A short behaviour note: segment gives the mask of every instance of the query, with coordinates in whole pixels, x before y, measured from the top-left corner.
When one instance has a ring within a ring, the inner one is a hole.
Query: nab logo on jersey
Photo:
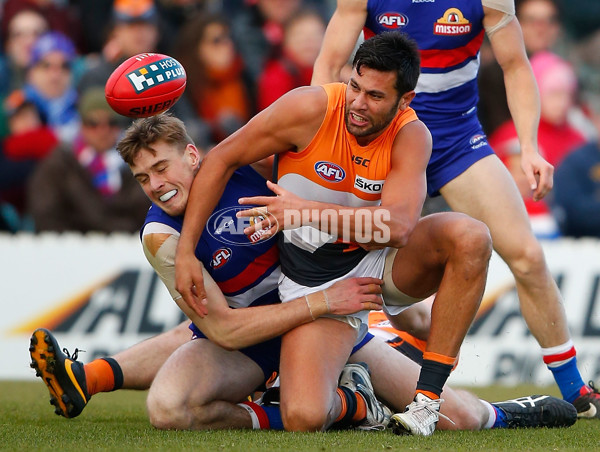
[[[314,166],[316,173],[323,179],[329,182],[341,182],[345,177],[345,172],[339,165],[329,162],[323,161],[319,161]]]
[[[408,17],[400,13],[394,12],[387,12],[380,14],[377,18],[377,22],[382,26],[388,29],[397,29],[406,26],[408,23]]]
[[[228,262],[232,255],[232,251],[228,248],[220,248],[213,254],[211,262],[211,267],[214,269],[218,269],[224,266]]]

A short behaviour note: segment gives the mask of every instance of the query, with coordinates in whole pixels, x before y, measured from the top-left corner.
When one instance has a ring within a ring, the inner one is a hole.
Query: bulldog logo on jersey
[[[403,14],[395,12],[387,12],[379,15],[376,20],[379,24],[388,29],[398,29],[407,25],[408,23],[408,17]]]
[[[453,36],[462,35],[470,33],[472,29],[472,25],[469,20],[464,17],[462,12],[457,8],[449,8],[444,13],[442,17],[435,22],[434,27],[434,35]]]
[[[341,182],[345,177],[345,173],[344,169],[337,164],[325,161],[320,161],[315,164],[314,168],[317,174],[323,179],[329,182]]]

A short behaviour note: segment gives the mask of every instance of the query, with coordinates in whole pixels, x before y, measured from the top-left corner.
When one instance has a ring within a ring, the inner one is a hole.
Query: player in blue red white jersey
[[[251,246],[241,246],[244,235],[237,235],[226,219],[203,235],[197,251],[209,275],[204,276],[209,294],[208,315],[202,318],[190,311],[195,338],[209,336],[210,340],[190,340],[188,322],[110,357],[97,359],[85,365],[62,353],[55,338],[47,330],[39,329],[34,332],[30,351],[34,366],[49,388],[57,413],[69,418],[79,415],[92,395],[119,389],[150,389],[148,407],[152,423],[159,428],[195,429],[204,428],[280,428],[277,408],[242,402],[278,366],[278,339],[247,347],[285,330],[291,325],[307,322],[327,311],[317,297],[310,297],[309,307],[304,299],[280,305],[256,307],[264,303],[279,302],[271,297],[278,284],[271,279],[279,271],[272,240]],[[199,159],[194,146],[185,152],[149,140],[144,145],[156,149],[157,155],[146,152],[130,161],[131,169],[154,203],[141,233],[146,256],[176,300],[180,295],[174,290],[173,261],[186,200]],[[471,429],[512,427],[567,426],[574,422],[574,413],[569,412],[570,405],[551,397],[537,396],[493,404],[479,400],[472,394],[446,387],[444,411],[455,423],[443,421],[440,428]],[[397,407],[412,396],[411,382],[417,378],[418,366],[380,340],[369,335],[352,357],[353,362],[367,362],[376,380],[377,391]],[[369,292],[378,293],[373,284],[365,290],[364,283],[373,279],[363,278],[336,284],[327,291],[331,312],[346,312],[378,305]],[[247,166],[233,175],[216,211],[222,213],[236,207],[238,196],[265,193],[265,177],[271,168],[257,166],[258,172]],[[138,127],[156,128],[162,123],[176,123],[183,131],[183,124],[164,115],[159,119],[149,118],[137,123]],[[343,375],[350,379],[356,374],[369,380],[363,365],[349,364]],[[227,243],[227,252],[216,238],[220,233]],[[361,387],[358,393],[369,398],[369,388]],[[230,306],[252,306],[252,309],[230,309]],[[225,272],[225,268],[239,259],[232,267],[233,271]],[[147,188],[154,184],[158,184],[153,194]],[[355,382],[341,381],[351,388]],[[247,268],[254,268],[251,274],[243,272]],[[403,376],[390,380],[386,375]],[[349,298],[343,309],[341,300]]]
[[[600,418],[600,395],[591,384],[585,385],[577,367],[576,353],[568,328],[561,295],[547,267],[542,247],[532,232],[523,202],[509,173],[490,147],[477,117],[479,52],[485,33],[490,40],[494,54],[503,70],[509,106],[518,134],[521,147],[521,165],[530,184],[534,200],[542,199],[553,186],[553,167],[538,154],[537,131],[540,114],[538,90],[526,55],[519,23],[515,16],[513,0],[338,0],[336,9],[330,21],[321,51],[314,68],[312,85],[340,80],[340,71],[347,61],[362,30],[365,38],[390,30],[398,30],[406,33],[418,43],[421,59],[421,73],[411,106],[432,133],[433,148],[427,171],[428,193],[432,196],[442,195],[453,210],[462,212],[482,221],[489,227],[495,249],[506,262],[514,275],[523,316],[530,330],[542,348],[543,359],[552,373],[564,399],[574,404],[582,418]]]

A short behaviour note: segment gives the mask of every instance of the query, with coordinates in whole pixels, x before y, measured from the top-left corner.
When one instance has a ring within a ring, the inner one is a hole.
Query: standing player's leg
[[[422,367],[416,387],[415,402],[409,406],[406,413],[395,414],[392,418],[398,430],[404,429],[412,433],[428,435],[434,432],[442,389],[452,369],[462,343],[478,309],[485,287],[488,263],[491,253],[491,242],[487,227],[482,223],[460,213],[444,213],[427,216],[421,219],[415,228],[406,246],[396,251],[391,274],[393,285],[402,293],[410,297],[423,299],[436,292],[431,312],[431,326]],[[430,416],[415,423],[414,410],[421,411],[422,405],[430,406]],[[395,327],[394,316],[389,317]],[[386,304],[393,301],[386,297]]]
[[[188,327],[190,321],[185,321],[173,329],[139,343],[111,357],[96,359],[87,364],[77,361],[77,354],[70,355],[62,352],[55,337],[47,329],[39,329],[34,332],[30,341],[31,366],[36,369],[36,375],[40,376],[49,389],[52,403],[55,407],[55,413],[70,418],[78,416],[87,404],[91,396],[100,392],[107,392],[119,389],[148,389],[158,370],[174,350],[191,339],[191,333]]]
[[[202,338],[190,341],[180,347],[171,355],[160,369],[149,390],[147,401],[147,408],[151,424],[160,429],[182,429],[189,430],[236,428],[253,428],[254,422],[249,410],[241,405],[256,388],[266,381],[263,371],[257,363],[239,351],[227,351],[206,339]]]
[[[463,212],[486,223],[492,236],[494,248],[507,264],[514,275],[522,313],[529,329],[541,346],[544,361],[552,372],[565,400],[575,403],[581,417],[600,417],[600,395],[585,385],[577,368],[575,348],[570,337],[561,295],[548,269],[541,245],[532,232],[522,199],[510,174],[494,154],[475,163],[463,173],[439,190],[453,210]]]

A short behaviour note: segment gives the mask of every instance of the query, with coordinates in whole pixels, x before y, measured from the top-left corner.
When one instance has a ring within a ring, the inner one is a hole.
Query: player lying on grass
[[[159,428],[186,429],[231,428],[282,428],[277,408],[244,402],[249,394],[262,385],[277,367],[277,345],[258,352],[248,345],[280,333],[284,327],[279,326],[295,314],[283,305],[230,309],[227,305],[236,306],[240,298],[236,290],[232,291],[232,278],[222,278],[218,270],[228,266],[233,260],[218,269],[210,266],[212,253],[203,253],[203,264],[218,284],[208,282],[208,314],[203,319],[182,304],[183,309],[193,321],[196,339],[191,340],[187,322],[172,330],[142,342],[110,358],[97,359],[85,365],[62,353],[56,340],[49,331],[39,329],[33,333],[30,351],[33,365],[48,387],[57,413],[67,417],[77,417],[94,394],[120,389],[150,389],[147,402],[151,423]],[[128,131],[122,143],[141,142],[139,152],[133,152],[128,163],[154,205],[141,233],[145,254],[175,299],[181,300],[174,288],[173,262],[180,224],[193,176],[198,169],[199,160],[181,122],[169,116],[162,115],[136,121]],[[575,421],[575,414],[570,405],[552,397],[535,397],[522,402],[487,403],[468,392],[445,387],[442,413],[453,419],[454,423],[442,419],[440,429],[477,429],[495,427],[569,426]],[[376,393],[397,411],[411,401],[419,366],[370,333],[351,357],[352,363],[365,362],[370,368]],[[381,409],[370,389],[369,375],[363,366],[352,365],[345,368],[342,378],[344,397],[354,395],[354,407],[346,407],[355,424],[361,423],[367,410],[372,423],[382,418],[375,416]],[[365,293],[353,296],[349,303],[358,311],[360,303],[375,308],[380,304],[371,297],[380,291],[377,284],[363,285],[357,280],[327,290],[331,310],[338,305],[341,288],[352,287]],[[222,205],[236,206],[238,197],[249,191],[263,190],[265,179],[247,167],[245,177],[233,179],[221,201]],[[312,321],[312,315],[326,314],[326,306],[315,296],[297,303],[298,323]],[[278,278],[267,278],[272,265],[255,269],[253,280],[265,281],[261,290],[268,294],[276,293]],[[231,260],[237,252],[248,253],[249,262],[256,262],[264,253],[260,246],[239,246],[231,245]],[[256,322],[255,312],[267,313],[278,309],[281,314],[277,321]],[[173,128],[186,140],[175,139],[164,131],[164,127]],[[130,145],[120,144],[121,152]],[[259,293],[249,292],[260,300]],[[260,245],[269,247],[269,241]]]

